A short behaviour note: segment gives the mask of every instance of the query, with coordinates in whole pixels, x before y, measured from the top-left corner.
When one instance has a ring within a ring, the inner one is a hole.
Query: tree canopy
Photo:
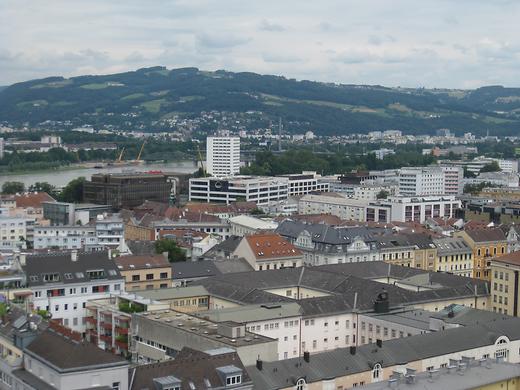
[[[155,242],[155,247],[156,253],[161,254],[167,251],[168,255],[168,260],[171,262],[179,262],[186,261],[186,254],[184,250],[180,247],[178,245],[174,240],[168,239],[163,238]]]

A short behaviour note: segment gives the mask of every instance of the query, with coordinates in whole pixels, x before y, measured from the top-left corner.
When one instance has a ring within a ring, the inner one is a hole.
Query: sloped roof
[[[514,265],[520,266],[520,251],[516,251],[493,259],[494,262],[499,262]]]
[[[45,192],[34,192],[32,193],[27,193],[15,196],[16,207],[25,208],[42,208],[42,202],[51,202],[56,200]]]
[[[503,231],[499,228],[488,228],[484,229],[476,229],[466,230],[466,232],[471,239],[475,242],[489,242],[502,241],[506,241],[507,239]]]
[[[125,256],[119,256],[113,260],[121,271],[126,271],[136,269],[145,269],[160,268],[169,267],[170,265],[169,261],[162,255],[129,255]]]
[[[274,233],[258,233],[260,234],[249,235],[244,238],[248,244],[257,259],[260,260],[277,258],[296,257],[302,257],[302,252],[293,245],[279,235]]]

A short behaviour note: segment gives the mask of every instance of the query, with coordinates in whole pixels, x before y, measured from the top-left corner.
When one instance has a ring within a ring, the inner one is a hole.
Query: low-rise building
[[[126,291],[145,290],[149,290],[172,287],[172,270],[166,254],[159,255],[132,255],[120,256],[114,259],[114,261],[118,268],[121,276],[125,278]]]
[[[209,309],[210,305],[210,295],[204,287],[200,286],[188,286],[184,287],[177,287],[165,289],[141,291],[137,294],[141,297],[165,304],[170,308],[177,311],[187,313],[205,311]]]
[[[473,252],[470,246],[466,243],[462,237],[451,238],[450,236],[445,238],[433,239],[433,242],[437,248],[437,255],[434,268],[438,271],[451,273],[462,276],[471,277],[473,276]]]
[[[362,222],[366,221],[366,208],[368,204],[366,200],[359,200],[347,198],[342,195],[336,194],[325,194],[323,195],[306,195],[300,198],[298,205],[298,213],[303,214],[330,214],[335,215],[344,220],[358,221]]]
[[[278,225],[276,222],[245,215],[241,215],[230,218],[229,221],[231,228],[231,234],[235,236],[243,236],[257,233],[261,231],[272,231],[276,229]]]
[[[36,337],[24,350],[24,361],[23,368],[13,371],[13,379],[12,388],[32,390],[52,389],[63,390],[76,390],[94,387],[112,389],[128,389],[128,374],[129,364],[127,360],[97,348],[94,344],[82,341],[72,333],[61,334],[53,329],[48,329]]]
[[[233,253],[234,256],[244,258],[255,270],[259,271],[273,269],[279,269],[289,267],[301,267],[303,263],[303,256],[302,252],[289,242],[276,233],[259,233],[259,234],[244,236]]]

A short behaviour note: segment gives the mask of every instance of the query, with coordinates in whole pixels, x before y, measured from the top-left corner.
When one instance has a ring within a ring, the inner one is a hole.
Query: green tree
[[[390,193],[389,192],[385,190],[382,190],[376,195],[376,199],[386,199],[389,195]]]
[[[47,182],[37,182],[30,186],[29,185],[28,191],[31,192],[45,192],[55,198],[57,197],[57,192],[56,187],[52,185]]]
[[[463,170],[464,173],[463,174],[464,178],[474,178],[477,176],[471,171],[469,171],[467,167],[464,167]]]
[[[21,193],[25,192],[25,187],[24,183],[16,181],[6,181],[2,186],[2,194],[12,194]]]
[[[59,193],[58,199],[63,202],[70,202],[72,203],[77,202],[81,202],[83,199],[83,186],[86,179],[82,176],[71,181],[65,186],[60,194]]]
[[[161,254],[167,251],[168,255],[168,260],[171,262],[179,262],[186,261],[186,254],[184,250],[178,246],[174,240],[168,239],[160,239],[155,242],[155,247],[156,253]]]
[[[490,163],[485,165],[480,171],[481,172],[497,172],[501,171],[501,168],[499,166],[497,161],[494,161]]]

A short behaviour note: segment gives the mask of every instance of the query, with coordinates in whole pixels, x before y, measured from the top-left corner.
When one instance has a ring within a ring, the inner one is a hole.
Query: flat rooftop
[[[185,287],[179,287],[167,288],[152,290],[147,290],[135,291],[135,294],[146,299],[154,300],[158,301],[165,300],[181,298],[196,296],[209,295],[208,291],[202,286],[189,286]]]
[[[186,332],[221,343],[230,347],[237,347],[272,342],[274,339],[249,332],[245,332],[245,337],[230,338],[218,333],[219,325],[211,321],[201,319],[191,315],[168,309],[150,312],[136,314],[137,317],[143,317],[150,321],[156,322],[174,328],[178,331]]]

